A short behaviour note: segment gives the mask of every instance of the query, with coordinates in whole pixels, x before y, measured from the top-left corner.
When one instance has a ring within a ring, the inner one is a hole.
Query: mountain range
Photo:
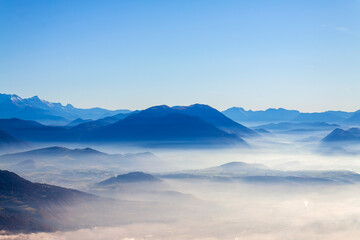
[[[10,134],[17,138],[29,141],[67,141],[92,142],[96,141],[101,142],[117,142],[148,143],[152,142],[172,143],[180,144],[178,143],[221,144],[246,144],[242,138],[259,136],[256,132],[228,118],[215,109],[206,105],[197,104],[185,107],[169,107],[165,105],[152,107],[141,111],[137,111],[130,114],[119,114],[93,121],[87,121],[74,126],[49,126],[41,124],[35,121],[24,120],[16,118],[8,119],[0,119],[0,128]]]
[[[14,94],[0,94],[0,118],[19,118],[25,120],[34,120],[44,124],[52,124],[61,125],[68,124],[72,126],[92,120],[96,120],[119,115],[115,117],[118,120],[124,118],[129,115],[132,111],[127,109],[111,110],[100,108],[80,109],[75,107],[70,104],[64,105],[60,103],[54,103],[41,99],[37,96],[29,98],[23,98]],[[246,110],[240,107],[233,107],[221,112],[226,116],[231,119],[238,122],[261,122],[265,123],[274,122],[320,122],[337,123],[342,122],[347,123],[360,124],[360,110],[356,112],[335,111],[331,111],[308,113],[301,112],[297,110],[289,110],[282,108],[270,108],[266,110],[255,111],[251,110]],[[180,105],[173,108],[194,116],[200,115],[205,116],[198,107],[193,109],[188,107],[184,109]],[[222,124],[227,125],[228,121],[223,119]],[[219,114],[214,112],[211,114]],[[206,111],[205,107],[203,110]]]
[[[348,126],[360,124],[360,112],[329,111],[314,113],[303,113],[297,110],[277,109],[271,108],[264,111],[255,111],[234,107],[221,112],[207,105],[201,104],[195,104],[188,106],[178,106],[170,107],[165,105],[155,106],[142,110],[133,111],[127,110],[120,110],[112,111],[100,108],[78,109],[69,104],[65,106],[59,103],[53,103],[40,99],[36,96],[31,98],[22,98],[16,95],[6,94],[0,94],[0,145],[9,145],[9,141],[14,145],[25,142],[89,142],[126,143],[151,146],[180,145],[202,146],[207,145],[232,145],[236,144],[247,145],[246,138],[269,134],[268,130],[273,131],[300,132],[333,130],[341,125]],[[251,129],[238,122],[271,123],[258,126]]]
[[[360,124],[360,112],[330,111],[309,113],[305,113],[295,110],[289,110],[281,108],[276,109],[274,108],[270,108],[264,111],[258,111],[246,110],[242,108],[238,107],[233,107],[221,112],[226,116],[238,122],[261,122],[265,123],[288,122],[320,122],[337,123],[342,122],[355,123]]]
[[[76,118],[91,119],[97,119],[118,114],[119,113],[128,113],[132,111],[124,109],[112,111],[100,108],[82,109],[76,108],[70,104],[65,105],[65,106],[60,103],[54,103],[42,100],[37,96],[29,98],[22,98],[17,95],[13,94],[0,94],[0,118],[18,118],[26,120],[33,120],[38,121],[42,123],[49,124],[64,124],[76,119]]]

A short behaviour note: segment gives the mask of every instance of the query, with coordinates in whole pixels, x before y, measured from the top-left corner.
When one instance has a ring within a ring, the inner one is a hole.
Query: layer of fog
[[[115,190],[93,191],[91,185],[108,177],[125,172],[102,166],[101,174],[85,178],[76,175],[76,171],[90,171],[100,166],[85,165],[75,170],[69,165],[68,170],[74,180],[66,182],[63,177],[55,178],[62,173],[56,171],[56,165],[44,182],[49,183],[48,179],[53,179],[52,184],[76,188],[120,201],[129,201],[129,205],[120,203],[114,207],[106,205],[106,211],[100,206],[87,221],[92,222],[78,230],[49,233],[41,233],[0,236],[0,239],[148,239],[243,239],[251,240],[264,239],[292,239],[360,239],[360,185],[322,186],[298,186],[250,184],[193,180],[165,180],[159,185],[133,184],[123,185]],[[229,162],[261,163],[273,169],[286,170],[347,170],[360,172],[359,155],[345,152],[333,154],[321,151],[322,147],[319,141],[326,133],[321,132],[298,134],[278,134],[257,139],[248,139],[251,148],[180,149],[148,148],[131,147],[120,145],[92,145],[66,144],[60,143],[56,145],[74,148],[90,147],[109,153],[123,153],[152,152],[171,167],[163,171],[160,166],[142,171],[153,173],[174,172],[192,169],[200,169],[217,166]],[[32,180],[40,180],[35,173],[25,176]],[[343,146],[346,150],[357,151],[356,146]],[[35,147],[44,147],[53,145],[42,144]],[[76,211],[82,211],[82,206]],[[106,224],[109,220],[113,224]]]
[[[50,233],[25,234],[5,236],[0,236],[1,239],[129,239],[278,239],[360,239],[360,197],[357,193],[360,189],[356,186],[319,188],[315,187],[293,189],[285,187],[263,186],[254,186],[230,183],[190,182],[170,182],[180,190],[196,195],[204,203],[197,205],[191,202],[184,205],[174,200],[172,208],[167,205],[158,205],[151,210],[142,207],[122,209],[113,209],[112,222],[127,220],[123,224],[104,226],[104,220],[99,219],[97,227],[83,228],[79,230]],[[138,218],[132,221],[133,213],[137,214]]]

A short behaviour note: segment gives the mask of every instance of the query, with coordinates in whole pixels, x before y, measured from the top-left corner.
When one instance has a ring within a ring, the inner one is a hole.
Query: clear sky
[[[194,103],[205,103],[222,110],[235,105],[249,109],[265,109],[271,107],[281,107],[306,111],[339,110],[360,110],[360,0],[354,0],[297,0],[278,1],[264,0],[235,1],[229,0],[143,0],[97,0],[0,0],[0,92],[17,94],[23,97],[37,96],[54,102],[71,103],[78,107],[92,107],[140,109],[159,104],[176,105],[186,105]]]

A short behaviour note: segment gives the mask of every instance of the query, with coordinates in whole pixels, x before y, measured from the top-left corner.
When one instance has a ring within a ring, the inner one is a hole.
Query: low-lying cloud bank
[[[181,215],[173,215],[174,220],[160,223],[152,222],[141,222],[108,227],[96,227],[64,232],[5,235],[0,236],[0,240],[109,240],[160,240],[164,239],[180,240],[187,239],[210,240],[290,240],[319,239],[336,240],[341,239],[354,240],[360,239],[360,203],[359,188],[355,186],[347,187],[333,187],[325,189],[316,188],[291,192],[285,189],[279,190],[268,188],[251,191],[248,186],[244,187],[235,184],[223,186],[222,190],[203,188],[205,192],[212,191],[211,196],[207,194],[202,194],[203,199],[212,198],[217,204],[209,205],[209,213],[202,216],[195,215],[191,218],[185,218]],[[192,192],[198,189],[187,189]],[[210,206],[215,206],[211,210]]]
[[[179,240],[187,239],[202,240],[291,240],[318,239],[336,240],[343,239],[352,240],[359,239],[360,235],[359,224],[353,224],[349,227],[347,222],[335,222],[327,226],[322,226],[325,222],[321,223],[319,222],[312,226],[306,226],[296,229],[286,227],[273,231],[267,228],[259,229],[259,232],[253,232],[247,228],[238,230],[238,233],[223,233],[222,237],[219,231],[219,236],[210,236],[214,229],[196,229],[196,234],[187,231],[191,229],[184,228],[170,227],[169,225],[153,224],[139,224],[121,227],[102,227],[89,229],[85,229],[69,232],[43,233],[29,234],[24,234],[5,236],[0,236],[1,240],[156,240],[168,239]],[[223,227],[217,226],[211,226],[221,231]],[[347,227],[342,226],[345,223]],[[332,227],[335,229],[330,229]]]

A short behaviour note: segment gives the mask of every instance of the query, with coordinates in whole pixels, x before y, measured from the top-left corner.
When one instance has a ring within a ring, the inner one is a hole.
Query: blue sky
[[[113,109],[121,108],[140,109],[159,104],[186,105],[199,102],[211,105],[221,110],[235,105],[250,109],[265,109],[271,107],[281,107],[305,111],[340,110],[360,110],[360,0],[337,1],[327,0],[271,1],[191,0],[153,1],[67,0],[21,0],[0,0],[0,92],[18,94],[23,97],[37,95],[46,100],[72,104],[78,107],[91,107],[98,106]]]

